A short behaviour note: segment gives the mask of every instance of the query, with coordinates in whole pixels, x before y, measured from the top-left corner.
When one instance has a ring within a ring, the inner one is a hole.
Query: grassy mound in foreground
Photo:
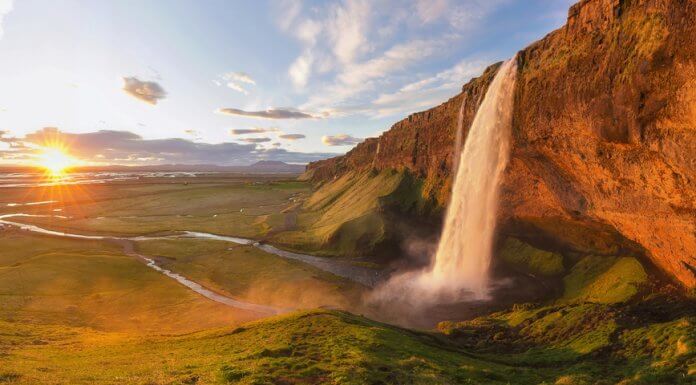
[[[81,329],[39,329],[0,321],[0,334],[11,336],[0,341],[0,350],[4,355],[0,378],[11,379],[13,384],[248,384],[498,384],[517,383],[538,384],[544,380],[546,374],[536,370],[503,365],[465,355],[437,341],[435,337],[385,325],[346,313],[331,311],[309,311],[253,322],[237,328],[172,337],[153,337],[139,340],[120,335],[103,334]],[[41,344],[33,343],[40,334]]]
[[[122,334],[99,333],[89,329],[32,326],[0,321],[0,354],[4,364],[0,370],[0,383],[25,384],[139,384],[146,385],[185,384],[533,384],[691,384],[696,367],[694,315],[682,315],[660,322],[626,322],[637,309],[586,304],[543,308],[524,307],[468,322],[443,326],[445,334],[417,332],[383,324],[344,312],[319,310],[300,312],[253,322],[237,327],[177,336],[151,336],[144,339]]]

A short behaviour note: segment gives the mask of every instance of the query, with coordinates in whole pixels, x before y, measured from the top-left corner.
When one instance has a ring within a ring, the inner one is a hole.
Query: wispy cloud
[[[142,81],[135,77],[123,77],[124,84],[123,89],[125,92],[133,97],[152,105],[156,105],[158,101],[164,99],[167,94],[159,83],[150,81]]]
[[[433,75],[405,85],[395,92],[379,94],[371,103],[377,116],[381,117],[407,113],[417,110],[427,108],[442,102],[448,97],[458,92],[462,85],[474,77],[480,75],[490,62],[482,60],[470,60],[464,59],[452,67]]]
[[[0,0],[0,38],[2,38],[4,31],[2,26],[4,17],[8,14],[13,10],[14,2],[14,0]]]
[[[302,49],[288,69],[289,77],[295,86],[304,89],[309,98],[299,108],[315,111],[327,116],[340,116],[358,113],[382,117],[386,111],[384,106],[368,103],[379,98],[380,94],[397,93],[404,95],[414,91],[400,89],[409,78],[408,74],[419,73],[425,64],[447,56],[454,44],[462,45],[474,29],[501,4],[510,0],[386,0],[378,1],[356,0],[342,0],[323,6],[303,7],[301,2],[282,2],[283,13],[278,12],[278,25],[301,43]]]
[[[346,134],[341,134],[333,136],[323,136],[322,141],[325,145],[330,146],[346,146],[355,145],[363,141],[363,139],[354,137],[350,135]]]
[[[248,143],[263,143],[270,142],[272,139],[268,137],[260,137],[256,138],[243,138],[238,140]]]
[[[253,86],[256,85],[256,81],[252,77],[246,73],[242,72],[229,72],[224,74],[220,75],[218,79],[214,80],[214,83],[219,86],[225,85],[229,88],[244,94],[248,96],[249,92],[241,83]]]
[[[316,117],[298,110],[282,109],[270,109],[263,111],[249,111],[233,108],[221,108],[217,111],[222,114],[243,116],[266,119],[310,119]]]
[[[273,132],[277,132],[280,130],[276,127],[271,127],[267,128],[259,127],[253,127],[255,128],[247,129],[231,129],[230,132],[231,135],[237,135],[256,134]]]
[[[292,141],[306,138],[306,135],[300,134],[282,134],[278,136],[278,137],[282,139],[290,140]]]

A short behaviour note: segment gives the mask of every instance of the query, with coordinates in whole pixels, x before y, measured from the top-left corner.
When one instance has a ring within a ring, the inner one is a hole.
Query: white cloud
[[[289,68],[288,73],[293,83],[296,87],[301,88],[305,87],[309,79],[314,59],[312,55],[311,51],[305,51],[302,55],[297,58]]]
[[[390,93],[381,93],[372,103],[377,117],[411,113],[418,110],[428,108],[440,103],[450,96],[458,92],[462,86],[472,78],[481,74],[486,67],[488,62],[483,60],[463,60],[452,67],[436,74],[402,86],[398,91]]]
[[[332,10],[327,23],[327,27],[333,48],[333,52],[340,62],[347,64],[352,63],[360,53],[365,52],[369,49],[367,33],[369,28],[369,24],[371,13],[370,3],[365,0],[347,0],[341,5],[336,5]]]
[[[283,31],[288,31],[299,16],[302,10],[302,0],[279,0],[275,3],[276,7],[275,14],[276,12],[276,19],[279,26]]]
[[[325,145],[330,146],[346,146],[355,145],[363,141],[363,139],[354,137],[350,135],[346,134],[341,134],[333,136],[323,136],[322,141]]]
[[[416,0],[416,10],[419,17],[423,23],[430,23],[435,21],[445,14],[448,8],[449,4],[448,0]]]
[[[256,81],[249,75],[243,72],[229,72],[219,76],[214,82],[219,86],[225,85],[229,88],[244,94],[246,95],[250,94],[248,90],[242,86],[242,83],[250,85],[256,85]]]
[[[2,27],[2,23],[5,16],[13,10],[14,0],[0,0],[0,38],[2,38],[4,32]]]
[[[366,61],[345,66],[344,70],[338,73],[333,83],[324,87],[319,91],[312,94],[306,104],[300,108],[315,110],[326,112],[330,111],[334,115],[350,112],[351,108],[345,105],[367,92],[375,90],[377,83],[388,81],[395,73],[401,72],[422,61],[442,51],[446,46],[446,40],[415,40],[395,45],[379,56]],[[354,112],[363,108],[353,108]]]
[[[409,108],[429,105],[436,95],[435,89],[445,89],[447,73],[426,76],[414,83],[409,74],[423,73],[424,68],[435,59],[446,59],[456,45],[463,47],[475,28],[502,3],[510,0],[335,0],[329,4],[305,6],[298,2],[284,1],[278,6],[277,21],[279,27],[300,43],[301,51],[288,65],[287,76],[297,90],[308,96],[306,101],[299,107],[327,116],[343,116],[356,113],[378,116],[398,106],[388,107],[384,105],[409,98],[407,93],[423,89],[432,94],[427,101],[416,102],[414,96]],[[378,101],[385,104],[375,105],[369,101]],[[388,102],[391,93],[392,101]]]

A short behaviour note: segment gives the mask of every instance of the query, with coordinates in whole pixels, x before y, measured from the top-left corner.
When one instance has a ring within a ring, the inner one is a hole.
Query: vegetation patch
[[[582,301],[601,303],[615,303],[624,302],[634,297],[638,292],[640,288],[647,280],[647,274],[638,260],[631,257],[614,257],[586,256],[575,265],[564,279],[564,300],[577,302]]]
[[[538,249],[515,238],[509,237],[505,241],[499,252],[499,257],[504,261],[511,265],[518,270],[528,274],[545,277],[556,276],[561,274],[565,271],[563,263],[563,256],[559,254]]]
[[[385,170],[380,172],[348,173],[335,180],[323,184],[306,200],[297,218],[297,229],[293,231],[285,231],[273,236],[271,240],[290,248],[330,256],[362,256],[367,255],[394,236],[393,224],[388,215],[390,211],[403,212],[421,212],[429,206],[421,194],[421,183],[404,171]]]

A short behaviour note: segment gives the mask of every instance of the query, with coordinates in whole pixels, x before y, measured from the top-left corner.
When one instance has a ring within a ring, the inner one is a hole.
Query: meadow
[[[87,185],[3,188],[0,198],[0,214],[25,213],[34,217],[5,217],[9,221],[35,224],[47,229],[77,234],[128,237],[117,239],[84,239],[41,234],[6,225],[0,227],[0,384],[444,384],[689,384],[696,372],[694,306],[671,290],[651,290],[647,272],[636,258],[586,256],[574,259],[534,248],[510,237],[503,245],[500,257],[518,270],[557,281],[563,289],[559,297],[540,303],[522,304],[466,321],[446,321],[429,330],[408,329],[376,321],[363,301],[370,288],[303,262],[264,252],[255,241],[308,249],[307,242],[291,243],[306,232],[314,244],[347,218],[359,220],[388,196],[405,196],[404,175],[386,172],[375,185],[364,186],[362,199],[351,199],[350,188],[325,187],[315,191],[307,184],[284,176],[206,175],[169,178],[144,178]],[[225,298],[275,308],[278,315],[236,308],[205,297],[149,266],[144,258]],[[327,255],[349,246],[351,237],[374,230],[359,225],[339,228],[339,246]],[[214,239],[176,236],[187,230],[253,239],[239,243]],[[333,256],[325,260],[383,269],[378,260],[343,259]]]

